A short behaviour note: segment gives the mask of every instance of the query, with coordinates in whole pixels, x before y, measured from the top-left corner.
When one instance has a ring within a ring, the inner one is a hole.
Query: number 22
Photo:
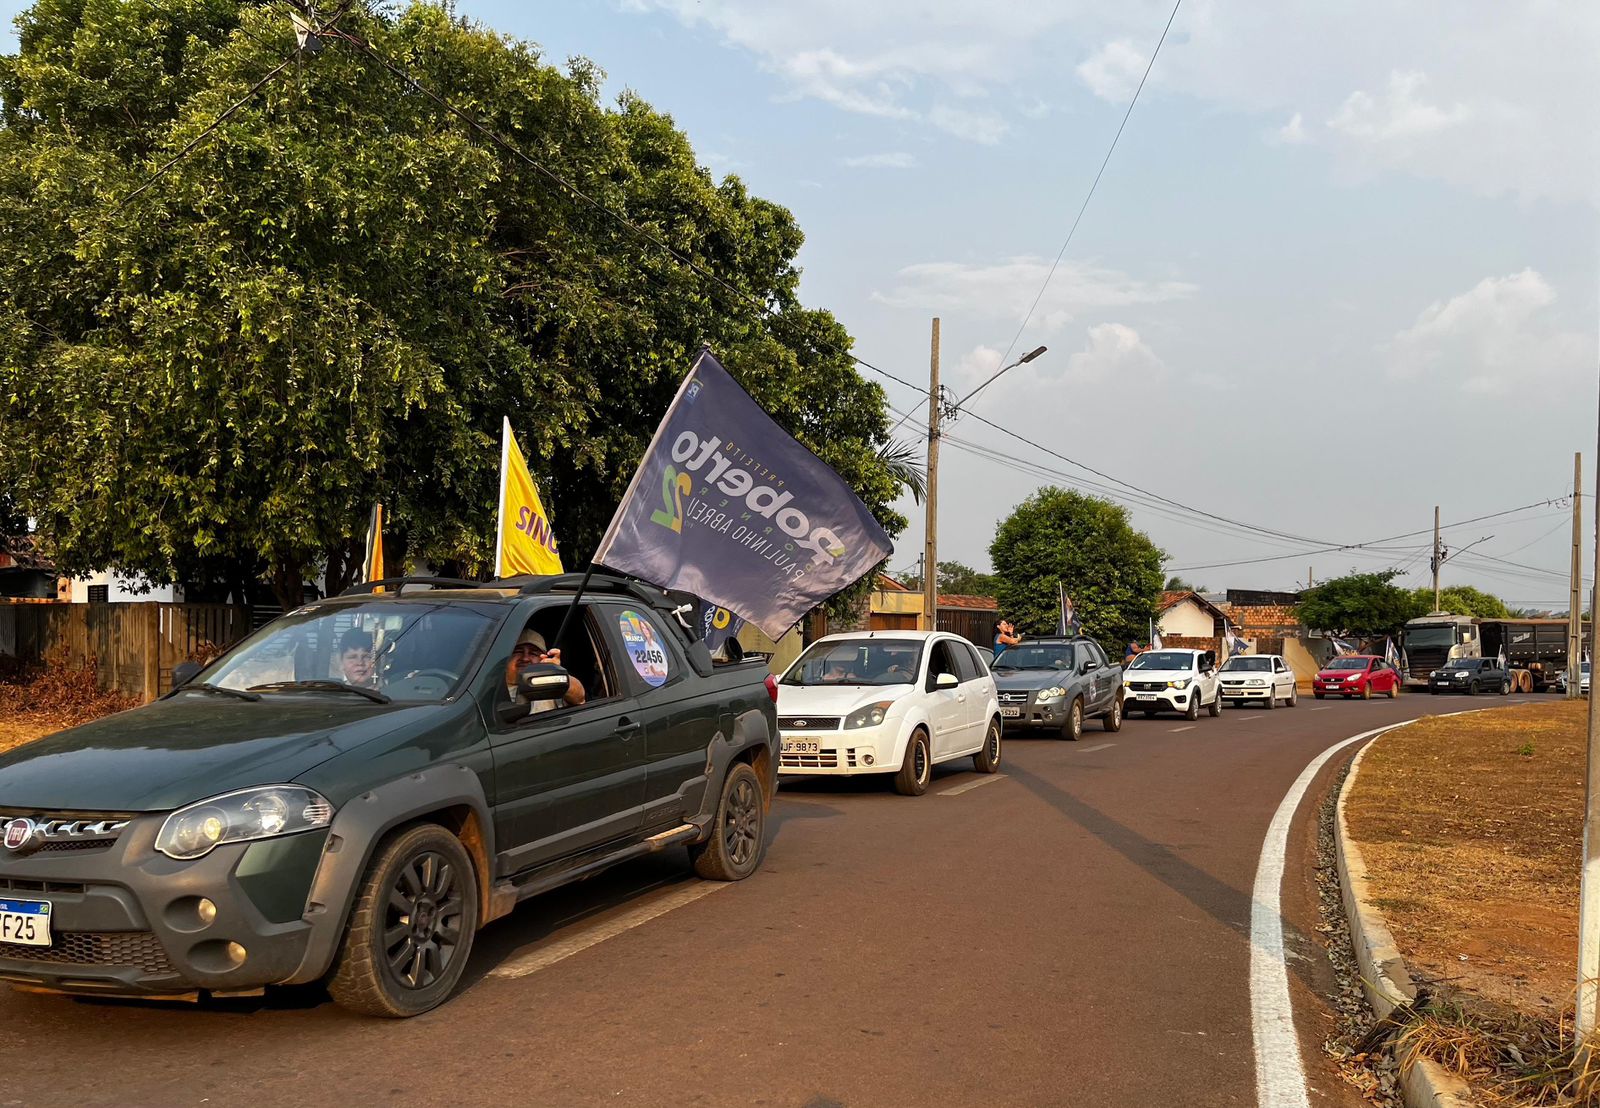
[[[674,466],[668,465],[665,469],[662,480],[662,496],[665,510],[656,510],[650,517],[652,522],[665,526],[676,532],[681,533],[683,512],[682,505],[682,496],[693,491],[693,481],[689,474],[678,472]]]

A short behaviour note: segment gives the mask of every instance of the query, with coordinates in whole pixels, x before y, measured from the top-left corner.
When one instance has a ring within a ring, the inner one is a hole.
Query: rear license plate
[[[820,754],[820,741],[813,739],[802,739],[783,737],[781,752],[799,754]]]
[[[1021,708],[1016,706],[1001,706],[1000,711],[1003,718],[1019,718],[1021,715]]]
[[[41,901],[10,900],[0,900],[0,942],[29,946],[47,947],[51,946],[50,925],[51,903]]]

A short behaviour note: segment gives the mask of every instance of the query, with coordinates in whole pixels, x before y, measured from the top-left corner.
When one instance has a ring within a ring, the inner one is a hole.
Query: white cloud
[[[1069,379],[1089,383],[1124,377],[1132,377],[1142,381],[1152,381],[1165,376],[1166,366],[1144,341],[1134,328],[1118,323],[1102,323],[1088,328],[1088,346],[1067,358],[1067,372]]]
[[[1424,73],[1394,71],[1390,75],[1386,92],[1380,98],[1360,90],[1352,93],[1328,123],[1330,128],[1354,139],[1371,142],[1414,139],[1420,136],[1465,123],[1472,113],[1466,106],[1458,103],[1447,109],[1427,102],[1418,95],[1428,80]]]
[[[921,263],[900,269],[895,284],[886,292],[874,292],[873,299],[892,306],[935,311],[956,311],[975,319],[1021,322],[1050,269],[1049,259],[1028,256],[984,264],[952,262]],[[1086,262],[1065,261],[1057,269],[1029,324],[1043,333],[1056,332],[1084,311],[1166,302],[1192,295],[1197,286],[1178,280],[1148,281]]]
[[[1286,124],[1277,130],[1275,137],[1277,141],[1284,144],[1295,145],[1305,144],[1310,141],[1309,136],[1304,129],[1302,112],[1295,112]]]
[[[845,166],[853,168],[893,169],[907,169],[916,168],[919,163],[915,156],[906,152],[884,152],[875,154],[847,157],[840,159]]]
[[[1118,39],[1106,44],[1090,57],[1076,67],[1077,75],[1095,96],[1108,101],[1124,103],[1132,96],[1149,62],[1148,53],[1141,53],[1128,39]]]
[[[1431,386],[1459,380],[1474,392],[1509,393],[1517,386],[1586,372],[1594,359],[1593,337],[1563,328],[1550,310],[1557,300],[1556,292],[1540,273],[1530,268],[1506,276],[1485,278],[1468,291],[1444,301],[1436,301],[1421,312],[1414,324],[1380,348],[1392,375],[1402,379],[1426,379]]]
[[[938,104],[927,115],[928,121],[938,128],[956,136],[987,145],[997,144],[1010,129],[1010,125],[998,113],[971,111]]]

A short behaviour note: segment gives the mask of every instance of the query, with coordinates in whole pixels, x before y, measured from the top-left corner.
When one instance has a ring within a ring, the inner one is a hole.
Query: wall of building
[[[183,599],[181,585],[152,586],[142,578],[129,578],[103,571],[94,573],[82,578],[73,578],[70,582],[70,601],[74,603],[89,603],[91,588],[105,587],[107,591],[106,601],[114,603],[121,602],[154,602],[181,603]]]
[[[1215,620],[1211,614],[1191,599],[1182,601],[1159,615],[1157,625],[1164,641],[1170,636],[1198,638],[1209,638],[1215,634]]]

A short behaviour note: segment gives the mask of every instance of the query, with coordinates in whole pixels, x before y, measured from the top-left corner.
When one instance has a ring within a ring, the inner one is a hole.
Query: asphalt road
[[[896,797],[878,779],[786,781],[775,806],[768,859],[757,876],[733,886],[690,878],[682,852],[651,859],[526,904],[481,934],[465,990],[441,1010],[403,1024],[349,1016],[314,991],[197,1006],[147,1005],[0,993],[0,1105],[370,1104],[717,1105],[1250,1105],[1257,1102],[1249,976],[1251,893],[1267,827],[1288,789],[1316,755],[1345,737],[1419,714],[1506,703],[1409,695],[1396,700],[1228,710],[1218,719],[1133,718],[1114,736],[1092,724],[1079,743],[1011,736],[1000,777],[979,777],[965,763],[941,768],[924,798]],[[1292,825],[1282,895],[1291,992],[1312,1105],[1360,1105],[1322,1061],[1330,972],[1317,939],[1313,867],[1316,804],[1355,746],[1332,758],[1313,784]]]

